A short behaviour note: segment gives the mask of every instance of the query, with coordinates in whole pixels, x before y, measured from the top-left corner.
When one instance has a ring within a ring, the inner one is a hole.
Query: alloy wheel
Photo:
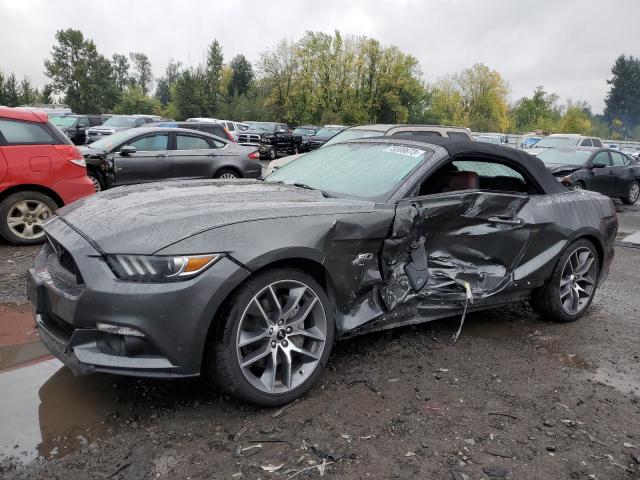
[[[580,191],[584,189],[583,188],[582,184],[578,183],[576,183],[572,188],[572,190],[576,191]]]
[[[232,172],[224,172],[217,178],[222,179],[234,179],[238,178],[238,176]]]
[[[18,237],[23,239],[32,240],[40,238],[44,235],[43,223],[52,215],[51,209],[43,202],[36,200],[21,200],[10,207],[6,218],[7,224],[11,231]]]
[[[89,176],[90,179],[94,186],[95,193],[96,192],[100,192],[102,188],[99,179],[94,176]]]
[[[582,247],[575,250],[569,257],[564,266],[560,282],[560,301],[565,312],[571,315],[575,315],[582,311],[588,304],[595,290],[595,280],[597,277],[597,265],[594,252],[587,247]]]
[[[640,185],[637,183],[633,183],[630,188],[629,193],[629,202],[633,204],[637,202],[638,198],[640,195]]]
[[[319,366],[325,347],[327,335],[327,317],[318,295],[307,285],[301,282],[292,280],[282,280],[270,284],[255,295],[244,310],[238,329],[236,339],[237,359],[244,377],[256,388],[263,392],[274,394],[286,393],[302,385]]]

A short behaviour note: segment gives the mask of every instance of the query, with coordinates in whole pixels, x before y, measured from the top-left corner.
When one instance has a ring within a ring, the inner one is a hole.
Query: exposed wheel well
[[[24,191],[36,191],[44,194],[48,196],[54,200],[58,207],[62,207],[64,204],[64,202],[60,196],[54,191],[48,188],[41,185],[35,184],[21,184],[9,188],[5,190],[0,193],[0,201],[4,200],[8,196],[12,194]]]

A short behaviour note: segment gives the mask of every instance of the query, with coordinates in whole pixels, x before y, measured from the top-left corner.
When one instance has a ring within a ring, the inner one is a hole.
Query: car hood
[[[94,149],[87,146],[77,146],[76,148],[80,151],[85,158],[87,158],[93,155],[104,155],[107,151],[99,149]]]
[[[578,170],[582,168],[581,166],[562,164],[545,164],[546,168],[553,174],[564,173],[564,172],[569,173]]]
[[[532,155],[536,156],[544,151],[545,151],[549,148],[544,147],[540,148],[541,147],[536,148],[534,145],[534,147],[527,149],[526,148],[526,152]]]
[[[260,181],[238,180],[232,181],[204,180],[187,182],[179,181],[128,186],[112,189],[84,198],[58,210],[57,216],[81,234],[103,253],[152,254],[171,244],[207,230],[234,225],[236,235],[242,235],[242,223],[279,218],[292,218],[313,215],[330,215],[373,212],[374,202],[349,199],[327,198],[319,191]]]
[[[94,131],[99,131],[114,132],[126,130],[127,130],[133,127],[122,127],[102,126],[97,126],[95,127],[90,127],[89,130]]]

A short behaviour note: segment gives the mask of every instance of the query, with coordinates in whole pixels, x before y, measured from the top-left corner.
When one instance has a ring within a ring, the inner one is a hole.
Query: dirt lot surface
[[[534,315],[525,305],[469,316],[456,345],[449,344],[459,318],[344,341],[335,346],[328,368],[315,388],[284,411],[247,406],[222,395],[201,380],[177,381],[143,380],[105,375],[75,378],[57,361],[36,352],[30,363],[0,365],[0,440],[0,478],[121,479],[155,478],[276,479],[304,478],[377,479],[640,479],[640,341],[639,317],[640,249],[619,246],[609,280],[598,292],[588,315],[574,324],[552,324]],[[0,245],[1,302],[24,302],[24,272],[37,248],[21,249]],[[640,230],[639,207],[620,209],[621,236]],[[28,336],[18,335],[13,354],[3,358],[16,359],[16,352],[34,344]],[[7,305],[13,318],[29,314],[21,306]]]

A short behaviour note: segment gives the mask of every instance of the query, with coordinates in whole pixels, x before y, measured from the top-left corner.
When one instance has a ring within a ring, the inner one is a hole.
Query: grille
[[[51,237],[47,236],[47,240],[51,247],[56,260],[57,265],[61,268],[63,274],[61,279],[66,282],[70,282],[76,285],[80,285],[84,284],[82,277],[75,261],[69,251],[56,240]],[[51,273],[55,274],[58,269],[53,268]]]
[[[248,143],[259,144],[261,139],[260,135],[256,134],[244,134],[242,133],[238,135],[238,143]]]

